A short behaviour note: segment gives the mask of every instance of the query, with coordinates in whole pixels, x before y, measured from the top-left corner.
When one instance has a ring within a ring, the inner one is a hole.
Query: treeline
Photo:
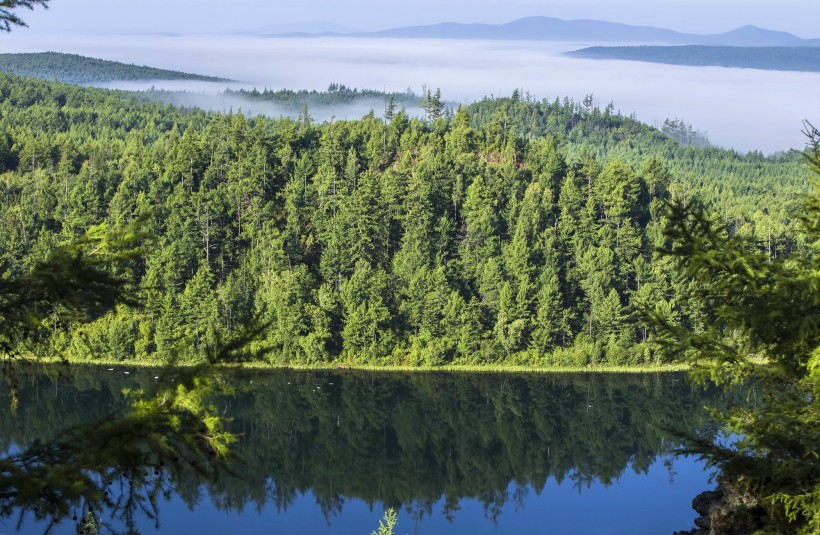
[[[388,113],[392,106],[392,114],[402,107],[409,109],[420,107],[423,99],[409,88],[403,92],[389,92],[366,89],[352,88],[340,83],[331,83],[326,91],[281,89],[277,90],[265,88],[261,91],[255,88],[250,90],[242,89],[234,90],[226,88],[225,95],[240,97],[254,101],[269,102],[282,107],[294,115],[301,112],[305,109],[329,108],[352,105],[361,105],[370,106],[381,114],[383,110]]]
[[[591,93],[579,102],[568,99],[535,100],[529,94],[516,91],[510,99],[484,99],[468,106],[472,126],[489,128],[498,140],[513,131],[516,136],[531,139],[546,136],[555,136],[568,160],[577,160],[590,155],[598,161],[619,159],[636,167],[649,158],[658,159],[669,172],[684,198],[697,197],[709,206],[731,232],[758,241],[773,255],[794,245],[791,214],[800,206],[802,195],[809,192],[808,176],[802,151],[798,150],[767,156],[758,151],[745,154],[710,146],[698,147],[678,140],[682,125],[680,120],[666,121],[665,133],[623,115],[610,103],[602,108]]]
[[[94,58],[73,54],[49,52],[39,53],[12,53],[0,54],[0,72],[63,82],[82,84],[90,84],[114,81],[163,80],[183,80],[217,82],[231,81],[228,79],[187,73]]]
[[[706,134],[697,130],[691,125],[679,119],[666,119],[663,124],[660,130],[666,135],[679,142],[682,146],[707,147],[710,145],[708,138]]]
[[[60,325],[58,309],[45,327],[50,337],[29,350],[79,359],[160,360],[181,349],[193,361],[256,317],[268,326],[258,345],[270,348],[269,360],[282,364],[331,362],[416,365],[517,363],[542,365],[633,364],[657,362],[646,343],[652,333],[635,312],[638,303],[661,310],[673,321],[697,330],[707,319],[689,294],[696,283],[681,276],[670,260],[654,258],[653,251],[663,243],[663,203],[670,195],[699,196],[717,207],[732,232],[742,234],[773,257],[801,246],[791,238],[789,213],[806,184],[797,155],[767,158],[714,149],[684,148],[656,130],[591,103],[533,101],[527,98],[487,99],[434,121],[411,119],[400,109],[390,121],[371,114],[360,120],[328,123],[213,114],[139,102],[128,94],[2,76],[0,86],[0,259],[10,275],[27,269],[59,243],[76,239],[94,224],[120,225],[143,216],[152,239],[145,259],[133,266],[133,278],[145,302],[145,308],[107,310],[85,325]]]
[[[569,56],[594,59],[609,59],[626,60],[690,66],[713,66],[807,72],[820,72],[820,47],[812,46],[761,47],[683,45],[685,46],[647,46],[591,47],[565,53]]]

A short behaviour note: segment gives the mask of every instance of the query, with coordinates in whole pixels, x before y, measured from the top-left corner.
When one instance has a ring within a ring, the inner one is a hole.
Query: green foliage
[[[79,55],[54,52],[39,52],[37,53],[14,53],[0,54],[0,72],[71,83],[87,84],[126,80],[191,80],[213,82],[225,82],[230,80],[149,67],[87,57]]]
[[[27,25],[19,16],[15,10],[25,8],[30,10],[37,6],[41,6],[47,9],[49,0],[0,0],[0,31],[11,31],[12,26],[26,27]]]
[[[223,429],[223,420],[209,401],[217,391],[224,390],[221,380],[202,367],[179,373],[170,372],[153,392],[125,392],[133,397],[128,413],[67,429],[55,437],[51,427],[48,440],[33,442],[21,451],[0,457],[0,516],[31,514],[35,519],[45,521],[50,528],[73,517],[80,533],[97,533],[101,525],[99,514],[105,512],[125,525],[127,533],[133,531],[137,517],[143,515],[158,523],[158,499],[191,478],[190,471],[207,480],[225,473],[228,449],[236,437]]]
[[[0,353],[7,355],[19,353],[39,337],[44,325],[52,324],[56,331],[58,324],[65,325],[75,321],[91,319],[120,304],[137,305],[139,297],[132,281],[132,267],[141,250],[136,246],[142,238],[141,225],[136,222],[110,230],[103,224],[91,227],[83,238],[54,248],[44,260],[35,262],[29,270],[20,274],[7,265],[0,264]]]
[[[764,512],[761,528],[766,532],[787,533],[817,533],[820,529],[820,468],[816,448],[820,440],[820,328],[820,267],[817,247],[820,242],[820,190],[814,190],[800,215],[802,238],[809,248],[774,259],[746,238],[732,235],[696,203],[679,200],[670,203],[669,223],[665,231],[671,242],[666,254],[678,260],[683,271],[696,282],[692,295],[710,321],[696,331],[671,321],[656,311],[649,311],[654,321],[662,327],[660,341],[668,353],[691,361],[698,376],[729,384],[752,382],[762,390],[764,396],[750,407],[736,407],[719,415],[734,439],[717,443],[704,439],[692,439],[687,448],[721,469],[722,478],[740,493],[748,493]],[[820,132],[810,127],[811,144],[807,158],[815,174],[820,176]]]
[[[127,94],[39,81],[0,75],[0,159],[0,259],[11,276],[23,275],[61,244],[74,242],[96,224],[114,228],[142,219],[152,241],[144,260],[131,260],[126,271],[112,271],[144,298],[145,308],[133,312],[102,302],[82,328],[59,321],[31,351],[83,360],[98,358],[164,362],[171,358],[197,362],[257,316],[267,327],[256,349],[270,348],[269,360],[279,364],[336,363],[429,365],[464,364],[649,364],[665,360],[647,347],[654,329],[634,313],[639,300],[650,300],[686,328],[703,329],[709,319],[692,296],[692,282],[667,259],[653,259],[654,248],[665,245],[663,203],[672,195],[702,198],[720,212],[732,235],[747,237],[764,256],[774,259],[806,246],[793,238],[791,213],[806,185],[795,154],[766,158],[716,149],[684,147],[656,130],[597,106],[591,96],[582,103],[534,101],[527,95],[511,99],[487,99],[427,123],[398,111],[389,123],[371,114],[359,120],[327,123],[201,112],[142,102]],[[363,93],[338,86],[321,98],[345,98]]]
[[[421,97],[408,88],[405,92],[389,92],[347,87],[343,84],[331,83],[326,91],[280,89],[276,90],[265,88],[261,91],[255,88],[250,90],[242,89],[226,89],[225,94],[240,97],[248,100],[273,103],[280,107],[286,112],[294,114],[306,108],[321,111],[328,110],[331,114],[333,109],[341,106],[354,105],[369,106],[375,110],[384,109],[384,119],[388,122],[392,121],[398,112],[396,108],[418,108]]]
[[[202,478],[213,478],[224,471],[234,435],[224,429],[224,421],[210,401],[217,392],[226,392],[224,381],[215,375],[213,364],[237,361],[260,328],[238,329],[232,341],[218,338],[204,348],[204,365],[165,372],[151,388],[124,392],[131,402],[127,410],[94,422],[68,428],[63,421],[49,427],[49,437],[0,457],[0,516],[28,515],[47,523],[47,531],[68,518],[74,519],[78,533],[97,533],[101,525],[95,512],[106,510],[123,522],[128,533],[134,530],[137,513],[157,521],[157,500],[181,481],[183,472],[194,471]],[[141,253],[137,247],[145,221],[139,220],[109,231],[102,224],[91,228],[82,240],[55,248],[48,257],[20,276],[5,270],[0,286],[0,348],[4,358],[2,375],[10,384],[11,413],[17,412],[19,384],[26,374],[27,361],[15,358],[44,331],[57,330],[58,323],[70,322],[75,334],[82,331],[76,327],[99,316],[97,324],[108,325],[108,339],[101,344],[105,349],[132,352],[130,336],[135,332],[133,316],[124,313],[124,305],[139,305],[132,290],[133,265]],[[98,356],[93,347],[88,349],[92,356]]]
[[[215,375],[213,364],[238,361],[261,328],[252,323],[245,329],[238,329],[232,340],[215,339],[203,347],[204,365],[165,372],[151,388],[124,392],[131,402],[127,410],[97,421],[67,428],[64,421],[50,426],[48,438],[0,456],[0,516],[29,515],[47,523],[47,530],[69,518],[74,519],[78,533],[97,533],[101,525],[95,512],[106,510],[123,522],[127,532],[134,532],[137,513],[157,521],[157,500],[181,482],[183,472],[194,471],[202,478],[213,478],[224,471],[234,435],[224,429],[224,421],[210,401],[217,392],[226,392],[224,381]],[[58,247],[21,275],[5,269],[0,280],[0,348],[3,358],[2,376],[10,383],[10,413],[16,413],[20,380],[25,377],[27,362],[17,357],[41,335],[68,323],[74,334],[82,333],[82,324],[99,317],[97,324],[107,326],[108,339],[101,344],[105,349],[133,353],[131,335],[136,332],[134,318],[124,312],[124,305],[139,305],[132,282],[135,265],[142,254],[138,247],[146,221],[139,219],[109,230],[103,224],[92,227],[81,240]],[[94,348],[88,348],[91,356],[98,356]]]
[[[394,529],[397,523],[397,513],[395,509],[391,508],[387,508],[384,513],[384,519],[380,520],[378,530],[374,530],[370,535],[395,535]]]
[[[570,56],[597,59],[613,59],[651,62],[678,65],[699,66],[714,66],[812,72],[820,72],[820,48],[812,46],[762,47],[683,45],[685,46],[641,46],[591,47],[566,53]]]

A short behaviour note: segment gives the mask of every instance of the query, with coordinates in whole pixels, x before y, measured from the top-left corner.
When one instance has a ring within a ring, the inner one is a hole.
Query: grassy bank
[[[537,366],[496,364],[492,365],[477,365],[457,364],[434,366],[387,365],[328,363],[300,364],[273,364],[262,362],[246,362],[248,363],[223,364],[219,367],[261,370],[331,371],[348,371],[419,373],[444,372],[469,373],[591,373],[634,373],[638,374],[687,371],[689,367],[683,364],[645,365],[627,366],[605,365],[575,366]],[[30,362],[49,364],[67,363],[72,365],[120,366],[154,368],[171,366],[184,367],[199,364],[194,362],[185,362],[169,363],[142,361],[96,360],[72,360],[66,361],[56,358],[31,358]]]

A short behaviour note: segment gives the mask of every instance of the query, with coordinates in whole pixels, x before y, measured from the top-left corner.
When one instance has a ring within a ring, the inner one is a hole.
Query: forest
[[[334,82],[329,85],[327,91],[282,89],[276,90],[265,88],[261,91],[255,88],[250,90],[243,89],[233,90],[227,88],[223,94],[258,102],[269,102],[281,106],[287,115],[295,116],[307,110],[331,110],[336,107],[348,105],[366,105],[381,112],[383,110],[388,117],[394,114],[402,107],[406,109],[416,108],[421,105],[423,99],[410,88],[403,92],[389,92],[347,87],[343,84]],[[439,105],[444,106],[439,92],[438,99]],[[426,87],[422,92],[427,99],[427,91]],[[434,96],[431,92],[428,100],[432,101]]]
[[[818,437],[820,195],[809,188],[809,169],[820,174],[820,131],[806,122],[809,150],[770,155],[722,150],[678,118],[653,129],[594,99],[539,101],[523,90],[451,109],[438,92],[422,91],[419,117],[382,95],[384,112],[349,121],[313,122],[308,103],[296,118],[245,117],[151,103],[136,95],[0,75],[0,349],[10,410],[0,414],[6,428],[1,512],[76,523],[78,533],[99,531],[97,513],[113,507],[132,520],[136,511],[158,521],[157,497],[176,493],[191,507],[207,493],[224,508],[272,503],[284,509],[310,487],[326,516],[341,511],[344,497],[411,508],[421,516],[443,497],[445,515],[455,514],[463,497],[478,500],[492,519],[530,487],[541,493],[548,479],[610,483],[628,468],[641,471],[676,445],[665,430],[680,425],[685,449],[721,472],[698,527],[735,532],[817,533],[820,528]],[[705,416],[699,391],[671,373],[636,375],[408,374],[274,371],[254,389],[245,369],[232,376],[212,366],[250,342],[245,354],[274,365],[405,365],[646,366],[686,360],[693,377],[722,386],[706,402],[722,433]],[[46,5],[48,0],[21,0],[0,5],[0,31],[25,24],[8,9]],[[77,366],[76,361],[156,364],[157,375],[130,376],[132,367]],[[220,478],[234,446],[255,463],[230,467],[239,478]],[[29,355],[64,359],[29,375]],[[228,397],[218,410],[212,398],[236,393],[236,420],[227,421]],[[332,85],[330,101],[359,92]],[[347,470],[365,463],[366,482]],[[77,419],[86,410],[96,421],[90,425]]]
[[[94,58],[73,54],[53,52],[39,52],[37,53],[10,53],[0,54],[0,72],[76,84],[92,84],[116,81],[161,80],[181,80],[215,82],[226,82],[228,79],[187,73]]]
[[[78,360],[165,362],[174,355],[195,363],[247,324],[264,326],[254,346],[270,364],[439,366],[445,364],[566,366],[663,364],[669,357],[651,348],[653,328],[638,311],[649,308],[675,324],[697,332],[710,322],[709,312],[696,297],[697,283],[683,274],[672,259],[653,254],[667,244],[665,203],[672,195],[708,204],[728,232],[772,260],[804,247],[791,216],[810,186],[800,151],[770,156],[686,145],[593,99],[540,101],[521,91],[448,110],[438,92],[427,91],[421,99],[422,117],[389,107],[354,121],[313,122],[308,110],[297,119],[210,113],[142,101],[132,94],[3,75],[0,79],[0,267],[5,278],[18,276],[44,260],[56,246],[82,239],[91,228],[116,229],[138,221],[144,230],[143,254],[122,268],[143,307],[114,306],[79,318],[55,306],[43,321],[41,335],[18,346],[25,353]]]
[[[691,66],[713,66],[806,72],[820,72],[820,46],[784,46],[780,47],[764,46],[747,47],[735,46],[717,46],[695,45],[671,46],[618,46],[612,47],[596,46],[565,53],[569,56],[582,58],[627,60]]]

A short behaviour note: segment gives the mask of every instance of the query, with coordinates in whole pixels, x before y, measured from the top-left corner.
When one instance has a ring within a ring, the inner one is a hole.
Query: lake
[[[692,497],[711,486],[701,463],[671,455],[678,443],[672,431],[714,433],[703,405],[721,405],[722,397],[717,389],[692,386],[683,374],[492,374],[247,371],[220,374],[220,380],[236,388],[234,395],[221,394],[211,401],[239,438],[230,472],[216,477],[176,481],[174,491],[158,498],[158,526],[138,514],[136,522],[142,533],[233,533],[368,534],[377,528],[385,506],[399,509],[397,534],[501,533],[666,533],[691,527],[695,514],[690,507]],[[60,430],[129,411],[123,390],[151,390],[162,374],[149,369],[73,366],[19,372],[18,409],[0,411],[0,448],[8,455],[38,440],[47,443]],[[18,532],[15,512],[0,523],[0,533],[40,534],[47,525],[25,516]],[[71,521],[57,525],[52,534],[76,533]],[[9,399],[8,387],[4,381],[2,399]]]

